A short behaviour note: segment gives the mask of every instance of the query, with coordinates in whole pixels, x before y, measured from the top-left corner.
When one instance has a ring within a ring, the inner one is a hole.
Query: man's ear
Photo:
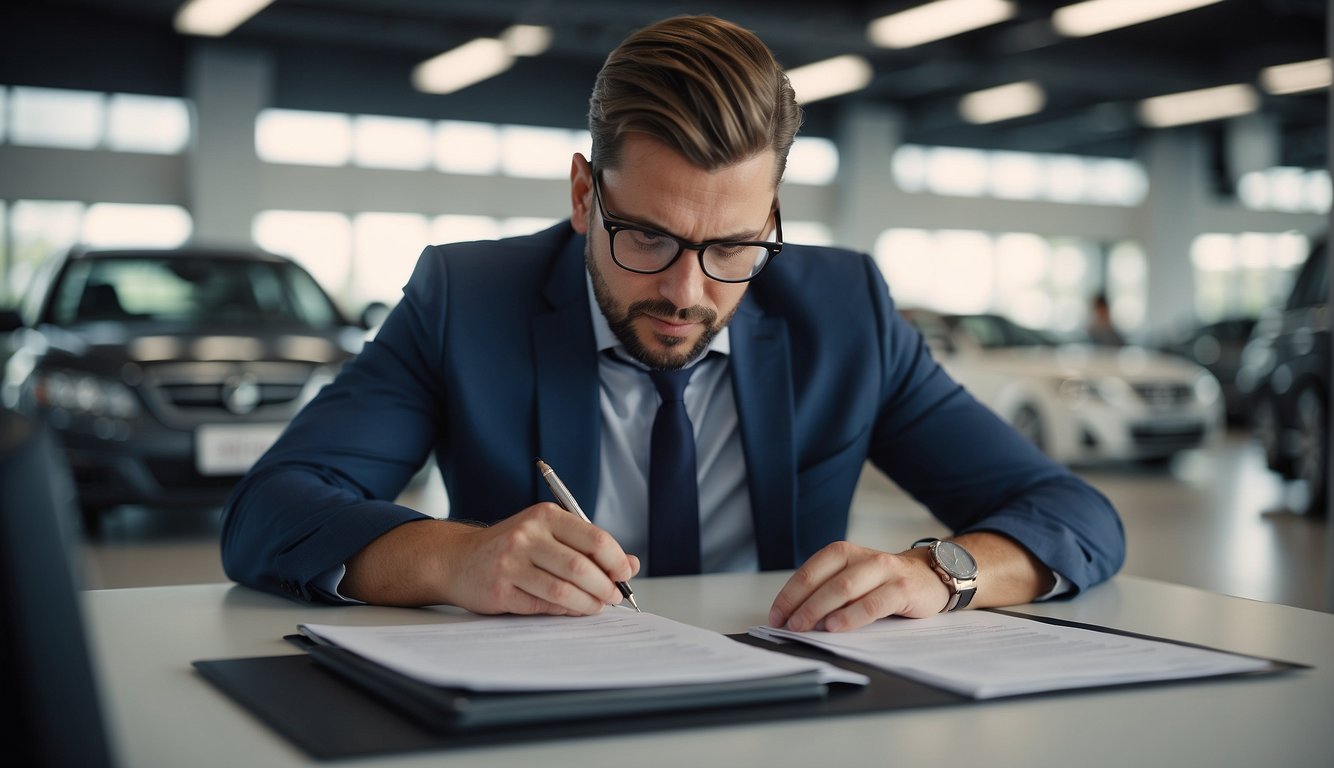
[[[586,158],[580,153],[575,153],[572,158],[570,177],[571,185],[570,189],[571,197],[571,225],[576,232],[583,235],[587,235],[591,209],[593,205],[592,170]]]

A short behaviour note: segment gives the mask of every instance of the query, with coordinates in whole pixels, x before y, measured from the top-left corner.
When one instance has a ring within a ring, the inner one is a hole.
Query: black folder
[[[613,718],[687,710],[742,706],[768,702],[821,698],[828,690],[815,670],[786,676],[714,683],[607,689],[483,693],[425,683],[342,648],[325,645],[312,645],[306,649],[309,656],[321,666],[383,701],[429,730],[447,733],[479,729],[561,722],[597,718]]]
[[[733,635],[737,641],[808,658],[817,658],[869,676],[873,680],[869,687],[837,683],[819,688],[827,694],[777,701],[769,691],[748,702],[728,704],[717,698],[683,708],[649,709],[567,720],[550,720],[451,727],[438,722],[424,723],[425,716],[408,699],[386,700],[389,689],[377,683],[352,682],[344,665],[336,672],[315,659],[321,652],[340,649],[312,645],[301,655],[194,661],[193,665],[202,676],[315,759],[332,759],[426,750],[442,750],[535,741],[747,723],[961,703],[968,699],[847,660],[836,659],[820,650],[791,644],[781,645],[743,635]],[[455,705],[466,707],[465,699],[484,699],[508,695],[459,692]],[[434,693],[437,707],[454,694]]]
[[[341,649],[315,645],[297,635],[287,639],[306,649],[306,654],[192,662],[198,673],[315,759],[332,759],[428,750],[445,750],[558,739],[728,725],[954,705],[997,706],[1001,700],[980,702],[798,643],[777,644],[746,635],[730,635],[736,641],[802,657],[826,661],[870,677],[870,685],[831,684],[826,694],[777,701],[773,690],[744,701],[705,700],[679,708],[630,707],[613,715],[580,713],[576,719],[550,719],[534,716],[546,710],[533,710],[506,724],[499,715],[449,722],[451,711],[506,694],[438,690],[428,693],[396,688],[401,682],[376,672],[373,680],[358,676],[357,664],[332,663],[322,653]],[[1032,620],[1139,637],[1143,635],[1056,619],[1024,616]],[[1273,660],[1267,669],[1228,677],[1265,675],[1305,666]],[[1207,683],[1205,678],[1128,684],[1135,687]],[[1104,687],[1029,694],[1023,697],[1075,694]]]

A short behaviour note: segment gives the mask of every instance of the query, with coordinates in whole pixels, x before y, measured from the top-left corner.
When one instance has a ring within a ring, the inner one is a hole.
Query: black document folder
[[[321,652],[340,649],[313,645],[296,635],[289,639],[307,649],[307,654],[193,662],[201,675],[317,760],[428,750],[439,750],[683,728],[707,727],[962,704],[989,705],[949,691],[933,687],[798,643],[776,644],[746,635],[732,635],[733,640],[785,653],[829,662],[871,678],[869,686],[830,684],[827,695],[785,700],[755,696],[752,701],[729,703],[717,698],[681,708],[651,711],[643,707],[610,715],[581,713],[577,719],[555,720],[540,717],[541,711],[527,711],[515,722],[461,722],[452,727],[433,717],[467,705],[468,697],[482,699],[506,695],[432,692],[429,697],[396,689],[386,679],[364,680],[348,665],[325,666],[315,659]],[[1141,637],[1127,632],[1055,619],[1027,617],[1036,621]],[[1242,673],[1246,676],[1267,675],[1304,666],[1274,660],[1265,671]],[[1136,685],[1207,684],[1201,680],[1170,680]],[[1028,696],[1069,695],[1078,691],[1062,691]],[[435,706],[438,715],[424,714]]]
[[[319,665],[393,706],[428,730],[447,732],[599,718],[617,718],[648,713],[657,714],[673,711],[742,706],[759,703],[824,697],[827,690],[815,670],[788,676],[716,683],[639,688],[483,693],[423,683],[342,648],[314,644],[305,650]]]
[[[839,666],[868,675],[873,681],[868,687],[834,683],[827,687],[827,695],[787,700],[758,699],[747,703],[727,704],[718,699],[679,709],[631,712],[561,721],[549,720],[478,727],[445,728],[436,723],[426,726],[420,713],[405,716],[406,699],[389,705],[384,698],[387,688],[371,695],[366,687],[320,664],[308,650],[303,655],[196,661],[193,666],[206,679],[317,760],[428,750],[437,750],[683,728],[716,726],[961,703],[965,698],[843,659],[834,660]],[[781,646],[739,634],[736,641],[810,658],[832,661],[828,653],[791,644]],[[481,694],[487,698],[506,694]]]

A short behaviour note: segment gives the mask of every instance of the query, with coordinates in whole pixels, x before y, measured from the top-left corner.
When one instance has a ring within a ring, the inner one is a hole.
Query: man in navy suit
[[[426,248],[403,296],[371,344],[298,417],[237,488],[227,506],[222,546],[227,573],[242,583],[308,600],[406,605],[453,604],[481,613],[590,614],[622,599],[614,583],[647,574],[798,568],[775,600],[769,619],[776,625],[849,629],[890,614],[920,617],[967,605],[998,606],[1075,593],[1114,574],[1124,557],[1120,519],[1103,496],[1043,455],[956,384],[934,363],[920,336],[898,316],[878,270],[864,253],[782,244],[779,186],[800,115],[790,85],[768,50],[751,33],[712,17],[681,17],[640,29],[613,52],[599,75],[590,104],[591,158],[572,157],[570,220],[531,237]],[[854,487],[868,459],[956,531],[952,539],[887,554],[843,541]],[[392,502],[432,452],[449,490],[452,519],[436,520]],[[592,526],[554,504],[533,464],[535,455],[550,463],[590,515]]]

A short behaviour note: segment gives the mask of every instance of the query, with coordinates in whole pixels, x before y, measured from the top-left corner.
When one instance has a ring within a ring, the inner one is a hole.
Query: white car
[[[922,310],[904,310],[902,314],[922,333],[937,360],[954,379],[1058,462],[1072,463],[1114,460],[1165,461],[1181,450],[1202,446],[1218,439],[1225,427],[1225,408],[1218,381],[1207,370],[1184,359],[1137,347],[1100,347],[1084,344],[1064,344],[995,315],[948,315]]]

